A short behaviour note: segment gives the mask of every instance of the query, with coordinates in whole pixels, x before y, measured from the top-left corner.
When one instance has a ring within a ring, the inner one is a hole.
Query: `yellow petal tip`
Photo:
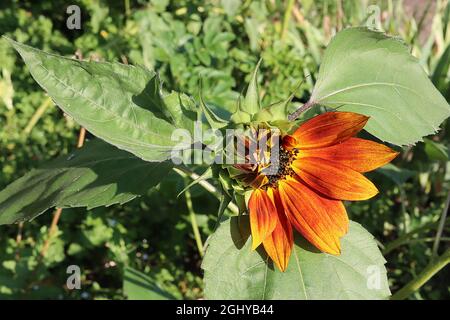
[[[252,248],[250,249],[255,250],[256,250],[262,242],[261,241],[253,240],[252,243]]]

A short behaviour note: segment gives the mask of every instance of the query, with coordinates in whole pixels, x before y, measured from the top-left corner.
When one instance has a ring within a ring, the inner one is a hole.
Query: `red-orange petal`
[[[293,233],[292,228],[284,212],[282,203],[278,192],[276,189],[268,188],[268,194],[274,203],[278,213],[277,220],[278,218],[277,224],[272,234],[263,241],[264,248],[269,256],[280,271],[284,272],[287,268],[293,245]]]
[[[297,148],[298,144],[298,142],[296,138],[294,136],[290,135],[287,135],[283,137],[282,141],[282,145],[284,149],[288,150],[292,150],[293,148]]]
[[[347,233],[349,222],[345,208],[341,201],[326,198],[316,193],[305,185],[300,182],[292,180],[284,180],[279,183],[279,192],[285,212],[289,220],[296,229],[310,242],[321,251],[332,254],[337,255],[341,253],[340,242],[340,237]]]
[[[302,158],[292,162],[292,168],[301,180],[302,180],[309,186],[328,197],[339,200],[366,200],[376,195],[378,191],[374,184],[360,173],[344,165],[320,158]]]
[[[342,143],[327,147],[314,149],[303,150],[298,154],[298,158],[313,157],[320,158],[344,165],[358,172],[369,172],[386,164],[393,160],[399,153],[384,145],[368,140],[352,137]]]
[[[363,115],[350,112],[327,112],[309,120],[301,125],[299,127],[293,134],[298,143],[298,148],[303,149],[307,149],[325,147],[340,143],[351,137],[355,136],[358,132],[362,130],[369,118]]]
[[[253,241],[252,244],[252,249],[255,249],[272,233],[276,226],[278,220],[277,217],[277,212],[275,207],[272,201],[267,194],[267,192],[261,189],[255,189],[252,193],[249,200],[248,206],[249,210],[251,231]]]

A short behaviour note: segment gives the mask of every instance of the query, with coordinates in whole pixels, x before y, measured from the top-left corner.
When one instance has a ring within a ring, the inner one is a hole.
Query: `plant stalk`
[[[183,167],[176,167],[178,168],[173,168],[174,171],[181,176],[184,177],[188,176],[190,179],[195,180],[199,178],[200,176],[194,172],[187,168]],[[217,188],[205,180],[202,180],[197,183],[201,186],[206,190],[211,193],[220,201],[221,197],[221,193],[217,190]],[[238,215],[239,213],[239,208],[232,202],[231,201],[228,205],[228,209],[234,213],[232,214]]]
[[[447,250],[443,255],[436,259],[425,268],[416,278],[412,280],[406,285],[394,294],[391,298],[393,300],[402,300],[407,298],[413,293],[419,289],[431,278],[448,264],[450,263],[450,250]]]
[[[188,209],[192,228],[198,251],[201,257],[203,257],[204,249],[198,225],[196,218],[195,212],[193,208],[191,193],[190,193],[189,187],[185,192],[186,205]],[[189,181],[187,177],[184,178],[186,188],[189,184]]]
[[[32,130],[39,120],[43,115],[47,109],[51,104],[52,101],[50,97],[47,97],[38,108],[35,112],[23,131],[23,132],[27,137],[31,132]]]
[[[124,0],[125,14],[128,18],[129,17],[131,13],[130,4],[130,0]]]
[[[450,191],[447,196],[446,203],[440,219],[435,238],[432,251],[432,259],[434,259],[438,254],[439,245],[445,225],[448,212],[450,204]]]
[[[302,113],[308,110],[314,106],[315,104],[315,102],[310,100],[301,106],[294,112],[288,116],[288,120],[291,121],[293,121],[297,119],[300,115]]]
[[[47,237],[40,252],[41,257],[45,257],[46,254],[50,245],[52,239],[57,229],[57,225],[59,221],[62,212],[62,208],[57,208],[54,213],[50,228],[49,229]]]
[[[416,235],[429,230],[429,229],[436,228],[434,227],[438,224],[437,220],[436,222],[432,222],[428,223],[405,234],[394,240],[386,245],[385,248],[382,253],[385,255],[389,254],[391,252],[401,246],[409,243],[415,240],[413,237]],[[446,218],[446,222],[450,222],[450,218]]]
[[[292,13],[293,7],[295,0],[287,0],[287,4],[286,9],[284,15],[281,33],[281,34],[280,38],[283,42],[286,36],[289,23]]]

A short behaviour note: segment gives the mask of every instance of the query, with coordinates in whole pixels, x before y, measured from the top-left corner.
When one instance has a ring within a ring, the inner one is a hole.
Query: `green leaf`
[[[252,115],[249,113],[245,111],[243,111],[243,104],[241,100],[241,96],[240,98],[239,96],[237,110],[231,115],[230,120],[230,121],[236,124],[249,123],[251,122]]]
[[[251,115],[248,113],[244,111],[239,110],[237,111],[231,115],[230,120],[235,123],[237,124],[246,123],[250,123],[251,121]]]
[[[118,203],[123,204],[146,192],[150,188],[158,184],[162,178],[166,175],[172,166],[171,162],[154,163],[144,161],[127,152],[118,149],[100,140],[95,140],[86,143],[84,147],[50,162],[42,168],[31,171],[8,186],[0,192],[0,224],[8,224],[32,219],[52,207],[85,207],[92,208],[100,206],[107,206]]]
[[[137,270],[130,267],[126,267],[124,272],[123,287],[124,294],[126,295],[129,300],[170,300],[175,299],[171,294],[162,290],[152,278],[145,274]]]
[[[431,79],[435,86],[442,92],[445,90],[447,82],[447,75],[449,71],[450,67],[450,43],[440,58],[435,68]]]
[[[160,105],[163,110],[167,110],[165,112],[171,123],[175,125],[178,128],[183,128],[189,130],[192,134],[194,131],[194,123],[197,119],[197,109],[194,100],[190,97],[182,93],[176,92],[175,91],[165,96],[164,97],[162,102]]]
[[[169,159],[174,148],[183,149],[179,142],[171,141],[171,136],[178,123],[175,118],[180,116],[175,111],[167,109],[160,94],[160,82],[156,74],[143,68],[115,63],[95,62],[85,62],[62,57],[44,52],[8,39],[13,46],[20,54],[30,70],[33,77],[63,111],[67,113],[90,132],[108,142],[122,149],[126,150],[147,161],[161,161]]]
[[[449,151],[447,147],[443,144],[441,143],[435,142],[429,139],[424,139],[425,147],[425,151],[430,160],[444,161],[448,161],[449,159]]]
[[[440,123],[450,115],[450,107],[444,98],[433,85],[416,59],[410,55],[408,47],[397,39],[389,37],[381,33],[363,28],[350,28],[338,33],[327,47],[320,69],[317,82],[314,88],[310,101],[342,111],[350,111],[367,115],[371,117],[365,129],[380,139],[398,145],[407,145],[420,141],[422,137],[436,132]]]
[[[239,209],[239,214],[246,212],[247,208],[246,204],[246,200],[245,193],[243,194],[236,192],[234,194],[235,203]]]
[[[222,223],[210,240],[202,266],[205,272],[205,295],[207,299],[387,299],[390,295],[383,258],[372,236],[357,223],[351,221],[349,233],[341,239],[342,247],[342,254],[338,256],[321,253],[300,236],[296,236],[295,243],[287,270],[283,273],[274,267],[263,250],[252,251],[248,216],[241,216],[232,218]]]
[[[448,2],[445,10],[442,23],[443,27],[443,36],[445,39],[447,34],[447,30],[450,20],[450,2]]]
[[[217,215],[217,226],[222,220],[222,218],[225,211],[232,199],[226,192],[222,192],[220,199],[220,203]]]
[[[416,176],[418,173],[411,170],[400,168],[390,163],[380,168],[375,171],[382,174],[390,179],[397,184],[401,186],[402,185],[409,179],[412,177]]]
[[[228,16],[231,18],[233,18],[237,13],[238,12],[241,5],[241,1],[239,0],[221,0],[220,3],[224,10],[227,16]]]

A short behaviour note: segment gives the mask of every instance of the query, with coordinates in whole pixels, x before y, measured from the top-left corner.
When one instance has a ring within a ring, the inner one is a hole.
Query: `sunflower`
[[[293,229],[297,230],[306,239],[322,252],[337,255],[341,254],[340,238],[347,233],[349,222],[343,200],[353,201],[370,199],[378,193],[378,188],[362,174],[382,166],[394,159],[398,153],[379,143],[355,137],[358,132],[362,130],[368,120],[366,116],[349,112],[328,112],[315,117],[299,126],[293,134],[282,136],[278,147],[276,161],[265,152],[257,151],[246,155],[248,163],[233,166],[241,173],[234,176],[252,188],[248,204],[253,250],[262,245],[279,270],[286,271],[293,245]],[[272,144],[274,135],[270,136],[265,130],[253,133],[254,140],[264,139],[268,145]],[[268,170],[277,160],[276,173]],[[244,145],[248,147],[248,140]]]

